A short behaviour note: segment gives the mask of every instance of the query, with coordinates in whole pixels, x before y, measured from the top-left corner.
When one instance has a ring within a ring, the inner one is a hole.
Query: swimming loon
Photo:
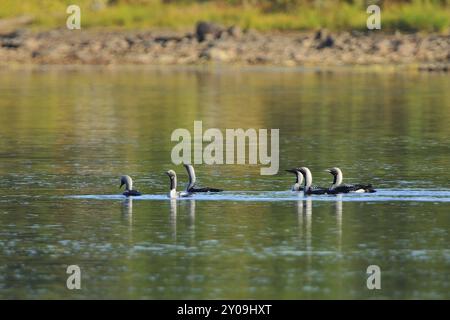
[[[303,174],[296,168],[291,169],[285,170],[285,171],[293,173],[296,175],[296,181],[294,185],[292,186],[291,191],[303,191],[304,189],[302,185],[304,178],[303,179]]]
[[[310,170],[306,167],[300,167],[302,168],[298,168],[298,170],[303,176],[305,180],[304,185],[304,193],[308,195],[315,194],[326,194],[328,190],[328,189],[312,185],[312,175]]]
[[[186,187],[185,192],[189,193],[193,193],[198,192],[196,193],[205,192],[220,192],[224,190],[220,189],[206,187],[202,188],[197,188],[195,187],[196,179],[195,171],[192,165],[188,164],[183,164],[186,169],[187,172],[189,177],[189,181]]]
[[[176,191],[177,183],[177,179],[175,171],[171,170],[170,170],[165,173],[169,176],[170,180],[170,191],[168,195],[169,198],[174,199],[181,197],[187,197],[191,195],[191,193],[187,192],[178,192]]]
[[[125,185],[125,192],[122,194],[127,197],[132,196],[141,196],[141,194],[139,191],[135,190],[132,189],[133,185],[133,182],[130,176],[126,175],[125,175],[121,177],[121,183],[119,188],[122,188],[123,185]]]
[[[365,184],[342,184],[343,179],[343,175],[341,169],[334,167],[325,171],[333,175],[334,179],[333,178],[333,183],[329,189],[328,188],[328,193],[332,194],[345,193],[355,192],[356,193],[373,193],[377,191],[373,188],[371,184],[363,185]]]

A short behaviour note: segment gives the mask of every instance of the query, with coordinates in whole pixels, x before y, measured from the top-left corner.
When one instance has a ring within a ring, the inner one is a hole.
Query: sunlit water
[[[447,75],[383,74],[344,70],[322,73],[306,70],[235,68],[196,69],[166,68],[75,69],[49,68],[41,70],[1,70],[0,79],[0,298],[213,298],[327,299],[340,298],[450,298],[450,244],[449,239],[450,179],[450,79]],[[171,168],[177,171],[181,190],[188,179],[183,167],[171,164],[171,132],[177,128],[186,128],[192,132],[194,120],[202,120],[204,128],[280,129],[280,172],[274,176],[260,176],[260,166],[232,165],[196,165],[200,185],[224,188],[226,193],[200,194],[176,201],[167,199],[168,179],[164,172]],[[373,183],[377,193],[306,197],[289,190],[295,178],[282,170],[300,165],[309,166],[317,185],[330,186],[331,176],[323,170],[335,165],[343,169],[345,182]],[[119,176],[128,173],[144,196],[131,200],[120,195]],[[66,267],[74,264],[80,266],[82,273],[82,290],[69,291],[66,287]],[[366,269],[370,264],[381,267],[382,290],[368,290]]]

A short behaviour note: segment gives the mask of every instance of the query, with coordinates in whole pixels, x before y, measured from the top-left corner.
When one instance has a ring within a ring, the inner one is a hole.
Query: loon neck
[[[304,184],[305,190],[307,190],[311,187],[312,183],[312,176],[311,171],[307,168],[306,167],[302,170],[304,170],[304,177],[305,181]]]
[[[189,181],[186,187],[186,191],[188,191],[194,186],[196,181],[196,177],[194,169],[192,165],[185,165],[188,174],[189,180]]]
[[[170,179],[170,191],[171,193],[174,192],[176,193],[177,180],[176,176],[171,176]]]
[[[171,189],[169,193],[169,198],[174,199],[178,197],[178,192],[177,194],[176,189]]]
[[[296,184],[300,185],[302,184],[304,179],[303,180],[303,175],[300,173],[302,172],[296,171]]]
[[[303,175],[300,171],[297,171],[295,172],[296,176],[296,181],[295,183],[292,187],[292,191],[298,191],[300,190],[304,180]]]
[[[127,191],[131,191],[133,187],[133,182],[131,177],[127,176],[123,176],[122,179],[122,185],[125,185],[125,190]]]
[[[333,183],[332,187],[336,187],[342,184],[343,179],[343,175],[341,170],[337,168],[336,169],[336,174],[334,176]]]

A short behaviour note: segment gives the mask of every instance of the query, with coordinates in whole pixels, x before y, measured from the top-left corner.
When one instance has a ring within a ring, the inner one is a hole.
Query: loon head
[[[121,183],[119,188],[122,188],[125,184],[125,190],[128,191],[132,190],[132,187],[133,183],[131,177],[127,175],[123,175],[125,176],[122,176],[120,181]]]
[[[305,188],[309,188],[312,184],[312,175],[310,170],[306,167],[301,167],[298,169],[301,174],[302,172],[302,174],[305,179],[305,185],[304,183]]]
[[[186,187],[186,191],[188,191],[194,186],[196,182],[196,178],[195,171],[192,165],[190,164],[184,164],[182,165],[186,168],[187,174],[188,172],[189,181]]]
[[[169,170],[165,173],[169,176],[170,182],[170,190],[175,190],[176,188],[177,181],[176,179],[176,175],[175,171],[171,170]]]
[[[343,180],[343,176],[342,172],[339,168],[335,167],[328,169],[325,171],[328,172],[333,175],[334,178],[333,183],[334,186],[337,186],[341,184]]]
[[[292,169],[288,169],[284,171],[288,172],[293,173],[296,175],[296,184],[302,185],[301,184],[303,183],[304,177],[303,179],[303,174],[301,173],[299,168],[294,168]]]

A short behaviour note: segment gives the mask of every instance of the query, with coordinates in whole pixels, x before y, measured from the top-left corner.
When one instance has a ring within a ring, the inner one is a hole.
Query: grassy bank
[[[366,1],[353,0],[339,1],[289,0],[241,0],[206,1],[199,2],[187,0],[183,1],[171,0],[130,0],[26,0],[22,1],[12,0],[2,0],[0,7],[0,19],[21,16],[30,16],[32,20],[30,26],[35,29],[46,29],[65,26],[66,16],[66,7],[70,4],[78,4],[81,9],[81,28],[118,28],[134,29],[153,28],[165,28],[182,29],[191,28],[199,20],[213,21],[229,25],[236,24],[244,28],[251,28],[264,31],[271,30],[311,30],[323,27],[333,30],[365,30],[368,15]],[[407,2],[401,1],[380,1],[382,10],[381,17],[382,31],[400,30],[450,33],[450,0],[412,0]]]

